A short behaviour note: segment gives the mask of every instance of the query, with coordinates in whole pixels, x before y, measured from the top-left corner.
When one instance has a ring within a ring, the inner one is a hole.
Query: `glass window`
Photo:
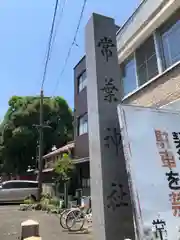
[[[156,57],[155,46],[153,36],[152,36],[146,40],[136,51],[136,59],[137,69],[138,81],[140,87],[142,85],[158,74],[157,58]]]
[[[164,24],[160,30],[160,33],[162,42],[162,46],[164,61],[164,67],[167,68],[169,67],[180,60],[180,43],[179,45],[180,38],[180,26],[179,13],[180,12],[176,13]]]
[[[124,96],[131,92],[137,88],[136,79],[136,75],[135,62],[134,58],[131,58],[130,60],[125,63],[121,66],[122,74],[122,78],[123,90]]]
[[[86,113],[85,115],[84,115],[81,117],[79,117],[78,122],[78,135],[81,135],[88,132],[88,117]]]
[[[27,188],[38,188],[38,183],[36,182],[28,182],[28,184]]]
[[[85,70],[78,78],[78,92],[81,92],[87,85],[87,74]]]
[[[83,188],[87,188],[90,187],[90,179],[83,178],[82,181],[82,186]]]
[[[36,188],[38,187],[38,183],[34,182],[17,181],[12,181],[14,182],[7,182],[3,184],[3,188],[5,189],[18,188]]]
[[[38,183],[34,182],[25,182],[21,181],[23,182],[19,182],[19,188],[37,188],[38,187]]]
[[[2,188],[5,189],[9,189],[14,188],[14,187],[12,182],[6,182],[2,184]]]

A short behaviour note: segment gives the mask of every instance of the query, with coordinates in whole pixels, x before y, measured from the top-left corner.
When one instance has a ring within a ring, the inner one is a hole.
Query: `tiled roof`
[[[74,148],[74,142],[72,142],[68,143],[68,144],[64,146],[49,153],[43,156],[44,160],[45,159],[58,154],[58,153],[62,153],[72,149]]]
[[[86,162],[89,162],[89,157],[84,158],[72,159],[72,161],[74,164],[78,164]],[[53,167],[49,167],[44,169],[43,170],[44,174],[45,173],[54,171],[54,168]]]

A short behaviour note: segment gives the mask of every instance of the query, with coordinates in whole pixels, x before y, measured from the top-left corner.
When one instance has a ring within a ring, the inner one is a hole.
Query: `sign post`
[[[120,91],[120,75],[117,55],[116,42],[116,27],[113,19],[99,15],[93,14],[86,27],[86,62],[88,83],[87,87],[88,109],[89,146],[90,158],[91,191],[93,216],[93,227],[96,240],[122,240],[126,238],[135,239],[134,234],[133,216],[125,162],[121,141],[121,137],[117,113],[117,103],[121,100]]]

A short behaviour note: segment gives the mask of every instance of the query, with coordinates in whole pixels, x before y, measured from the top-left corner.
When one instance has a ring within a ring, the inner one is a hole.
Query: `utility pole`
[[[40,112],[39,125],[34,124],[32,125],[38,129],[39,137],[38,146],[39,150],[38,165],[38,178],[37,176],[38,184],[38,199],[36,200],[40,201],[41,197],[42,189],[42,183],[43,163],[43,129],[46,128],[51,128],[51,126],[49,126],[46,124],[44,124],[43,111],[44,94],[43,89],[41,89],[40,96]]]
[[[38,199],[36,200],[40,201],[42,190],[42,179],[43,163],[43,126],[44,128],[43,119],[43,104],[44,94],[42,89],[41,88],[40,97],[40,116],[39,133],[39,155],[38,170],[39,170],[38,173]]]
[[[43,162],[43,128],[46,127],[50,127],[48,126],[44,126],[43,111],[43,105],[44,95],[43,88],[46,77],[47,68],[49,59],[50,59],[51,50],[52,44],[52,40],[55,23],[59,0],[56,0],[55,6],[52,23],[49,39],[48,44],[48,49],[46,58],[45,65],[42,82],[40,96],[40,124],[38,125],[37,126],[39,130],[39,159],[38,170],[39,168],[38,175],[38,201],[39,201],[41,197],[42,187],[42,180]]]

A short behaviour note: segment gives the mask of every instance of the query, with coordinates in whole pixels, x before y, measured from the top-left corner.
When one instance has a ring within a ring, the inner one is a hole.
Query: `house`
[[[76,189],[83,189],[82,194],[85,195],[89,195],[90,193],[90,181],[88,177],[89,177],[89,164],[87,164],[89,158],[86,157],[80,158],[75,157],[74,153],[75,145],[74,141],[68,143],[64,146],[53,151],[43,156],[44,163],[43,176],[44,187],[46,188],[45,192],[53,193],[52,192],[52,183],[54,180],[54,175],[55,177],[54,170],[55,164],[59,158],[61,158],[65,152],[66,153],[70,155],[70,156],[73,160],[73,162],[76,166],[76,172],[73,177],[73,187],[76,188],[72,191],[72,195],[74,195]]]
[[[130,17],[117,32],[117,50],[121,79],[120,77],[121,87],[120,94],[122,103],[151,107],[160,107],[180,109],[180,21],[180,0],[144,0]],[[85,185],[86,194],[90,193],[89,168],[88,124],[87,97],[87,81],[91,81],[86,74],[86,59],[85,55],[77,64],[74,68],[74,149],[74,157],[79,166],[80,180],[80,185],[83,189]]]

